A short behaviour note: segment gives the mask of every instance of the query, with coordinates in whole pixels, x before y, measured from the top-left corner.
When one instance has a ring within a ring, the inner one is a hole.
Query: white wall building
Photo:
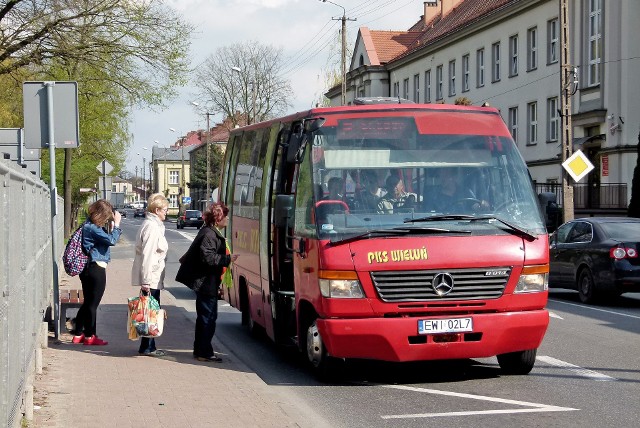
[[[347,103],[359,96],[389,96],[406,98],[419,103],[454,103],[457,98],[466,97],[475,106],[486,102],[499,109],[529,167],[533,179],[538,183],[561,183],[560,138],[560,43],[559,0],[440,0],[425,3],[423,17],[407,31],[374,31],[362,26],[358,34],[347,78]],[[640,31],[633,30],[640,16],[640,0],[569,0],[571,64],[575,67],[575,93],[572,98],[574,148],[581,148],[597,168],[576,187],[575,198],[576,211],[597,212],[599,208],[624,210],[629,202],[640,127],[640,87],[633,79],[640,74]],[[332,105],[340,104],[340,85],[327,92]]]

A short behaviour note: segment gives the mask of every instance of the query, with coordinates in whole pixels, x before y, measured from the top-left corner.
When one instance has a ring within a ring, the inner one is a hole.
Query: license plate
[[[418,322],[418,334],[424,334],[448,333],[469,332],[473,331],[473,323],[472,318],[452,318],[450,319],[442,319],[420,320]]]

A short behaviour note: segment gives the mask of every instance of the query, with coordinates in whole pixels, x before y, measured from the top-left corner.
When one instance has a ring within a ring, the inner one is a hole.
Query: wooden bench
[[[81,289],[74,289],[70,290],[60,290],[59,294],[60,296],[60,303],[59,326],[59,330],[61,333],[66,331],[66,310],[69,308],[78,308],[82,305],[84,301],[83,292]]]

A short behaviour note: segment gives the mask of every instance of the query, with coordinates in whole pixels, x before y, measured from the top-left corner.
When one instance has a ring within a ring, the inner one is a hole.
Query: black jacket
[[[198,234],[185,254],[180,260],[181,265],[176,276],[176,281],[188,285],[199,279],[204,279],[201,287],[197,292],[202,295],[210,297],[217,296],[217,291],[220,284],[223,268],[230,264],[230,255],[226,254],[226,243],[225,239],[215,227],[205,225],[200,229]]]

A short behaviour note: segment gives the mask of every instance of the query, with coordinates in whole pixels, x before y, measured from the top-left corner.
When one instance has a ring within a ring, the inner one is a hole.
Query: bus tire
[[[497,355],[498,363],[504,374],[515,375],[526,375],[533,369],[536,359],[537,349],[530,350],[527,350]]]
[[[248,326],[251,318],[249,302],[248,291],[246,287],[241,286],[239,296],[240,300],[241,314],[241,324],[244,326]]]
[[[321,381],[325,382],[337,379],[339,373],[342,366],[343,360],[328,355],[326,347],[323,342],[322,337],[318,329],[315,318],[307,328],[306,335],[305,348],[307,360],[315,376]]]

